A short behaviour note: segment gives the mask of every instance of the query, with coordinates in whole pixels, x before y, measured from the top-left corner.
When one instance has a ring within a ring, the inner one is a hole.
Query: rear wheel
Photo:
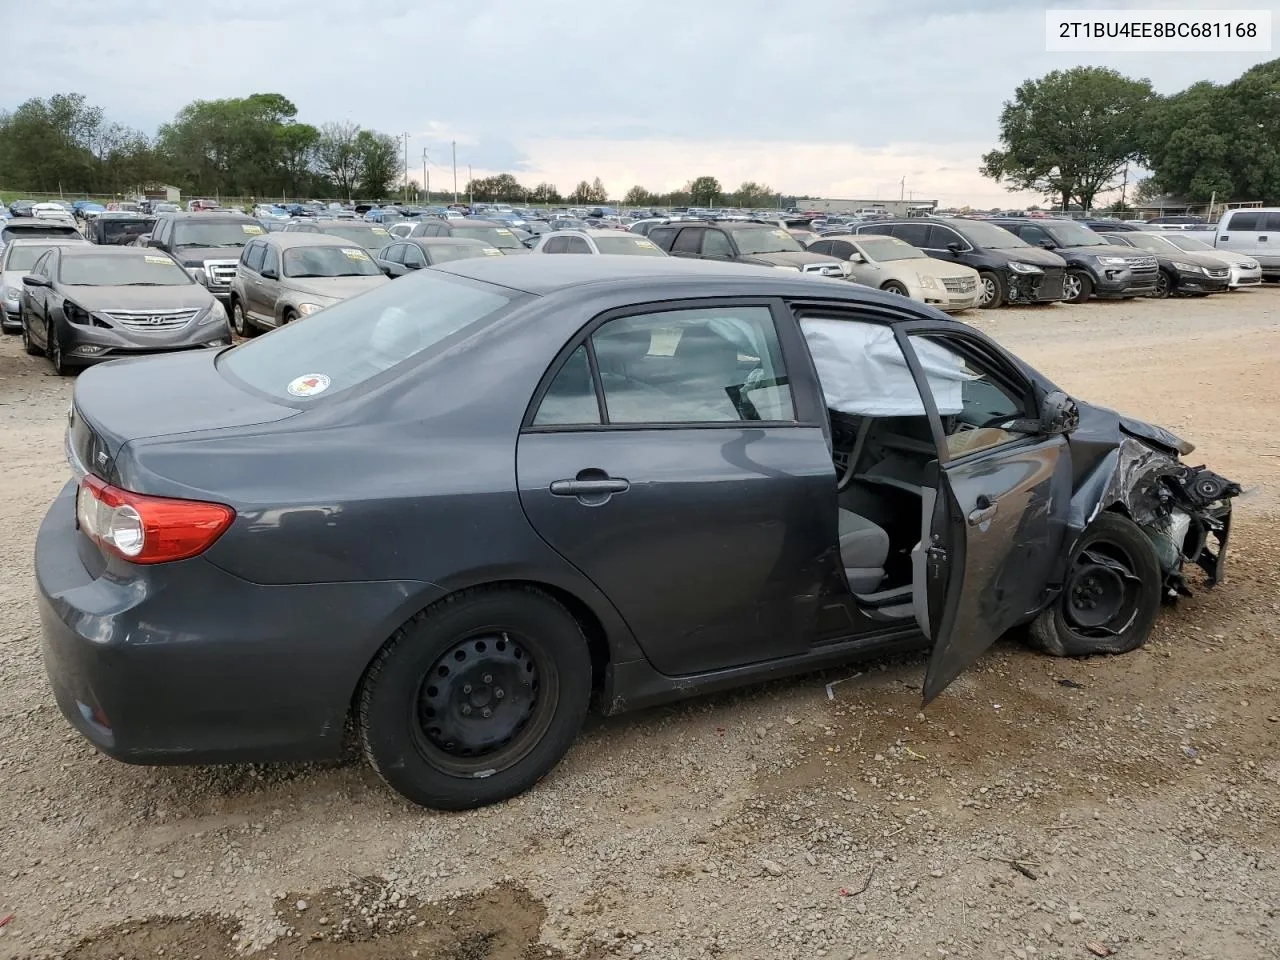
[[[980,271],[980,278],[979,298],[978,307],[985,309],[993,309],[1002,306],[1006,296],[1004,283],[997,273],[989,271]]]
[[[1139,527],[1121,514],[1104,512],[1086,529],[1069,562],[1062,594],[1031,623],[1029,634],[1032,645],[1053,656],[1070,656],[1129,652],[1145,643],[1159,609],[1163,576],[1154,547]]]
[[[236,335],[245,339],[257,335],[257,329],[251,324],[246,315],[242,302],[235,298],[232,302],[232,326]]]
[[[40,356],[44,355],[44,350],[36,346],[31,339],[30,335],[27,315],[24,310],[21,316],[21,335],[23,348],[26,354],[32,356]]]
[[[1082,303],[1088,300],[1092,295],[1094,287],[1092,279],[1088,274],[1081,271],[1071,271],[1065,275],[1063,283],[1064,300],[1071,303]]]
[[[528,789],[556,765],[575,739],[585,716],[591,692],[591,660],[579,622],[556,600],[534,588],[475,589],[450,597],[419,614],[388,640],[367,671],[356,702],[365,757],[388,785],[416,804],[439,809],[467,809],[507,799]]]
[[[882,285],[880,289],[885,292],[901,296],[910,296],[904,285],[896,281],[888,281]]]

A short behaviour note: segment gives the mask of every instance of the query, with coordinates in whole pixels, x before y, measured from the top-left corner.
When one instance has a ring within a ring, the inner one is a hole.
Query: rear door
[[[526,516],[542,537],[607,595],[628,624],[653,666],[669,675],[691,674],[803,653],[813,639],[817,609],[831,570],[837,517],[836,484],[816,388],[793,391],[787,370],[804,361],[795,321],[769,301],[698,301],[694,304],[652,304],[601,317],[563,351],[531,406],[517,449],[518,484]]]
[[[932,700],[1002,634],[1040,609],[1053,565],[1063,547],[1071,490],[1071,460],[1066,438],[1011,430],[1002,425],[1038,419],[1036,391],[1019,370],[981,335],[923,321],[899,327],[899,337],[923,397],[937,448],[935,499],[926,497],[926,540],[918,547],[915,603],[918,620],[935,643],[924,687],[925,702]]]

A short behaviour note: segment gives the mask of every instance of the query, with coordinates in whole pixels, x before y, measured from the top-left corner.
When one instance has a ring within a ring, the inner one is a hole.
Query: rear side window
[[[1256,212],[1234,212],[1229,219],[1227,229],[1235,231],[1256,231],[1261,229],[1263,214]]]
[[[287,324],[268,337],[253,339],[222,353],[218,359],[219,369],[254,389],[283,400],[327,397],[346,391],[437,346],[461,331],[499,315],[509,307],[512,298],[498,292],[500,288],[421,270],[412,284],[386,283],[365,294],[334,305],[299,322]]]
[[[929,225],[924,223],[916,224],[904,224],[896,224],[892,229],[892,235],[904,241],[917,247],[927,247],[931,245],[929,239]]]
[[[647,235],[650,239],[663,249],[670,252],[672,245],[671,241],[675,234],[676,230],[674,227],[658,225],[651,228]]]
[[[894,235],[893,230],[889,226],[878,224],[858,226],[857,234],[863,234]]]
[[[703,233],[702,254],[709,257],[728,258],[733,256],[734,252],[728,237],[721,230],[708,230]]]
[[[567,238],[563,237],[554,237],[549,239],[543,244],[542,251],[545,254],[562,254],[567,252]]]
[[[1260,229],[1269,232],[1280,232],[1280,212],[1269,212],[1264,215],[1263,222]]]
[[[699,253],[701,240],[702,230],[695,228],[684,228],[678,236],[672,248],[672,252],[695,254]]]
[[[543,396],[533,422],[537,426],[599,424],[601,419],[585,345],[579,347],[569,356]]]
[[[590,247],[584,238],[580,237],[566,237],[562,238],[565,242],[565,253],[574,254],[589,254],[592,252]]]

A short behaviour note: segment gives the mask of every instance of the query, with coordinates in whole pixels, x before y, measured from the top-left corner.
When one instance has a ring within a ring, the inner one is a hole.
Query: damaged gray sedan
[[[905,297],[771,269],[665,257],[468,258],[421,271],[227,351],[178,355],[93,369],[78,381],[67,445],[75,474],[40,528],[35,557],[47,670],[64,716],[103,752],[136,763],[191,763],[335,757],[350,718],[371,763],[391,786],[418,804],[457,809],[496,801],[526,790],[561,759],[593,701],[608,714],[894,650],[932,647],[923,693],[931,701],[1002,633],[1024,623],[1037,645],[1060,656],[1129,650],[1145,642],[1162,599],[1185,592],[1184,567],[1202,566],[1209,584],[1221,579],[1236,485],[1183,459],[1191,447],[1160,429],[1074,399],[981,333]]]

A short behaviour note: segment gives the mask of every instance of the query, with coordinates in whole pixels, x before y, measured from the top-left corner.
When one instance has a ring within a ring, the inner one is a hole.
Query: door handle
[[[1229,235],[1222,235],[1217,238],[1222,241],[1229,241],[1230,238]]]
[[[1258,239],[1259,239],[1259,242],[1266,242],[1268,239],[1268,235],[1260,235]]]
[[[555,481],[550,484],[551,495],[560,496],[587,497],[626,492],[630,485],[628,480],[621,478],[608,478],[606,479],[571,480],[565,479]]]
[[[979,495],[975,504],[975,509],[968,514],[967,520],[970,526],[978,526],[990,519],[997,512],[997,504],[985,495]]]

